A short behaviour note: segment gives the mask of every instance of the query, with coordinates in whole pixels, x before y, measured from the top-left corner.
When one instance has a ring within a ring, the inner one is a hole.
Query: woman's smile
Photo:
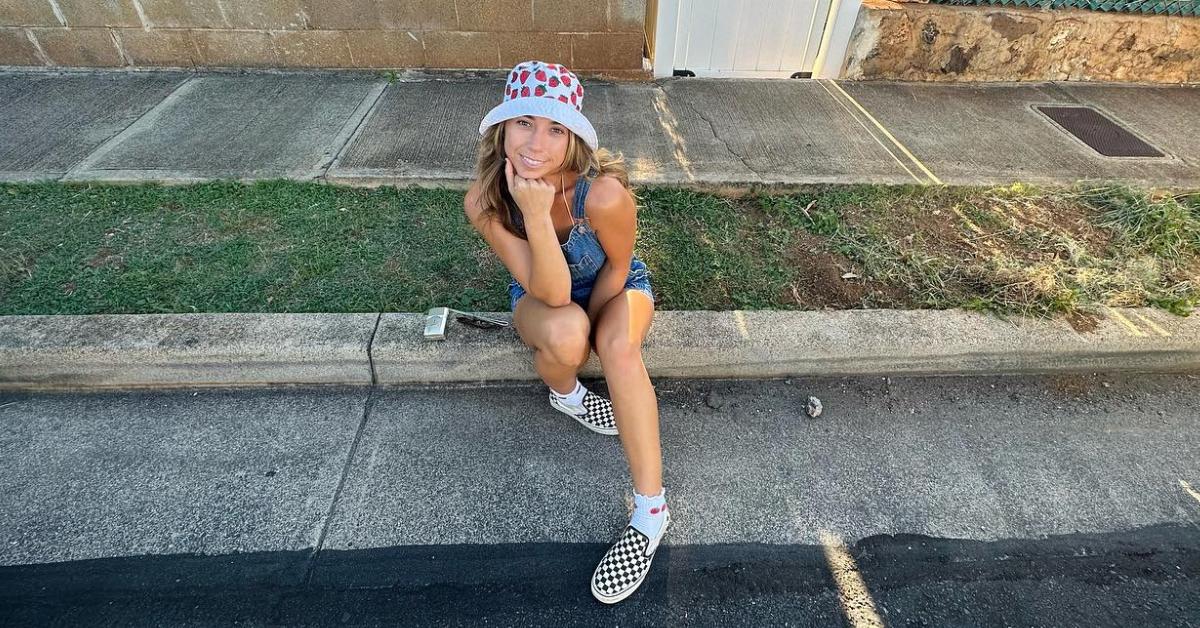
[[[527,167],[536,169],[542,166],[547,163],[547,160],[542,160],[540,161],[531,159],[525,155],[521,155],[521,159]]]

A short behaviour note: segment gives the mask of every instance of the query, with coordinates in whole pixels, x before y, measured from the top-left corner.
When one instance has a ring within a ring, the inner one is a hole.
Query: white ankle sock
[[[635,506],[630,525],[644,534],[651,539],[655,538],[661,530],[666,515],[667,507],[665,501],[665,487],[657,496],[643,496],[634,491],[634,498]]]
[[[576,385],[572,392],[564,395],[550,388],[551,393],[555,395],[559,400],[569,405],[580,405],[584,396],[586,395],[587,390],[577,378]]]

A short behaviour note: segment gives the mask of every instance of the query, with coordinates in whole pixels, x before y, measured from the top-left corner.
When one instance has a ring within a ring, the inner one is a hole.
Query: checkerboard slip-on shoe
[[[664,517],[663,524],[656,538],[651,539],[631,525],[627,526],[621,536],[603,557],[594,572],[591,582],[591,590],[595,598],[606,604],[614,604],[623,600],[637,590],[647,575],[660,542],[670,524],[669,511]]]
[[[603,397],[589,390],[585,395],[580,405],[574,406],[563,403],[552,391],[549,395],[549,400],[552,407],[576,419],[580,424],[597,433],[608,435],[614,435],[618,434],[611,402]]]

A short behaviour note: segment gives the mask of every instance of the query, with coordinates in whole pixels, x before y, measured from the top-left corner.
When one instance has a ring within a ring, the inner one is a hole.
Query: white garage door
[[[830,9],[831,0],[659,0],[658,20],[674,20],[674,43],[671,64],[674,73],[686,71],[697,76],[725,76],[771,78],[787,78],[797,74],[804,76],[812,73]]]

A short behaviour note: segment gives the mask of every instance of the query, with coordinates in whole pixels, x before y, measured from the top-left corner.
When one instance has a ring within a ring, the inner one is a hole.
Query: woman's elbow
[[[547,293],[533,293],[533,296],[548,306],[553,307],[564,307],[568,305],[572,302],[569,291],[554,291]]]
[[[564,307],[572,303],[569,293],[565,295],[556,295],[551,298],[542,301],[551,307]]]

